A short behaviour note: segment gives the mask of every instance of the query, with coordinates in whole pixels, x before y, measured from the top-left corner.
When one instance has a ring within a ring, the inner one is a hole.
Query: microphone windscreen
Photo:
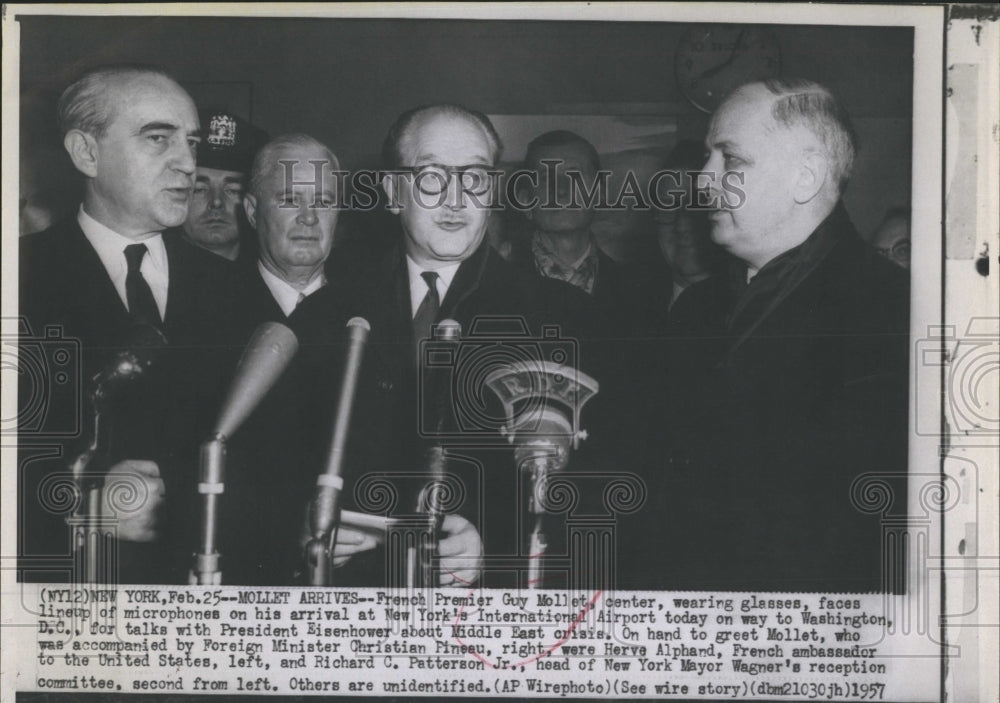
[[[353,317],[347,322],[346,326],[348,329],[348,334],[350,342],[362,341],[366,340],[371,328],[369,323],[365,318],[359,317]]]
[[[215,429],[216,433],[228,438],[240,427],[278,380],[293,358],[298,348],[298,341],[294,333],[286,326],[276,322],[267,322],[258,327],[247,345],[238,365],[228,394],[222,406]]]

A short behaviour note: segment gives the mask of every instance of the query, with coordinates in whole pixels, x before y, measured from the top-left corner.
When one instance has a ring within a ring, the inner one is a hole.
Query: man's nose
[[[210,197],[209,200],[209,207],[213,209],[221,209],[223,205],[223,198],[224,194],[222,188],[212,187],[209,192]]]
[[[304,199],[299,206],[298,214],[296,219],[301,224],[309,226],[314,225],[318,220],[316,209],[313,207],[312,202]]]
[[[171,165],[174,169],[179,171],[188,175],[194,175],[196,164],[195,154],[186,139],[177,139],[173,148],[173,153]]]
[[[695,182],[695,186],[706,191],[712,195],[717,195],[721,192],[722,162],[721,158],[711,155],[707,159],[701,170],[700,175]]]
[[[464,200],[464,192],[461,173],[454,173],[449,175],[445,193],[445,206],[455,210],[460,209],[464,209],[465,205]]]

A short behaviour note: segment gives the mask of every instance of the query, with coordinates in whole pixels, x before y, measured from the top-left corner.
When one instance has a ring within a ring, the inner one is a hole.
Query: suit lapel
[[[66,248],[67,258],[66,271],[73,271],[78,278],[79,283],[70,287],[71,295],[81,296],[82,308],[97,311],[107,311],[108,318],[103,321],[94,320],[94,324],[106,325],[112,329],[118,328],[128,316],[128,312],[99,256],[84,234],[75,219],[69,225],[69,237],[70,247]]]
[[[478,288],[488,262],[490,247],[484,242],[472,256],[461,264],[448,290],[441,307],[440,319],[459,316],[461,306]]]

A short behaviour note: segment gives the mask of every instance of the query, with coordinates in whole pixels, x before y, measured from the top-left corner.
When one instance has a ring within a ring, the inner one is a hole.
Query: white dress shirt
[[[169,274],[168,259],[164,243],[160,232],[143,240],[135,240],[121,235],[98,222],[87,214],[81,205],[78,215],[78,223],[85,236],[97,253],[115,288],[126,309],[128,308],[126,285],[128,267],[124,252],[127,246],[139,243],[147,245],[147,253],[142,259],[140,271],[150,288],[160,314],[161,319],[165,319],[168,300]]]
[[[432,270],[437,273],[436,286],[440,301],[444,301],[448,289],[461,263],[460,262],[436,269],[423,269],[407,255],[406,260],[409,279],[411,310],[411,317],[415,317],[420,305],[428,292],[428,285],[420,274]]]
[[[267,286],[286,318],[292,313],[300,301],[326,285],[327,280],[322,271],[309,282],[306,287],[300,290],[296,288],[270,271],[258,260],[258,269],[266,286]]]

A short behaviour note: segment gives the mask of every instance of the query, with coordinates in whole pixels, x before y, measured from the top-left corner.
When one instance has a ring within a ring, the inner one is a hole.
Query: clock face
[[[728,92],[745,83],[775,77],[780,69],[780,50],[774,34],[764,26],[712,24],[694,26],[684,33],[675,53],[675,73],[678,85],[689,101],[698,108],[709,113],[713,112]]]

